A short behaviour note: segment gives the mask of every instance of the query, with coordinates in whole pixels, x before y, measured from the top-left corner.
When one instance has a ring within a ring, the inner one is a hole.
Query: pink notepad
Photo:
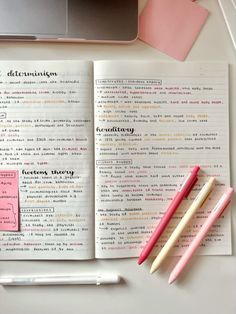
[[[19,223],[18,221],[19,210],[18,185],[18,172],[9,170],[0,170],[0,231],[15,231],[19,230]]]
[[[150,45],[176,59],[183,61],[187,55],[198,35],[208,15],[208,11],[196,3],[189,0],[149,0],[140,17],[139,22],[139,38]]]

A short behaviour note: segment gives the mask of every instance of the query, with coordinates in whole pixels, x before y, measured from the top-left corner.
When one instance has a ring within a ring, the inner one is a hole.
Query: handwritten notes
[[[41,259],[45,258],[58,259],[86,259],[94,256],[94,235],[93,223],[94,219],[93,202],[93,152],[92,62],[71,61],[55,62],[42,61],[30,62],[25,61],[15,62],[0,62],[0,130],[0,169],[18,169],[19,175],[20,218],[21,222],[20,233],[8,232],[0,233],[0,259]]]
[[[0,170],[0,231],[16,231],[19,229],[18,216],[19,218],[19,213],[18,184],[18,171],[6,171]]]
[[[197,183],[187,199],[180,206],[165,233],[158,243],[156,250],[160,249],[209,176],[215,176],[217,183],[209,202],[205,203],[175,247],[173,254],[181,254],[218,200],[225,188],[229,183],[228,97],[228,72],[227,65],[223,63],[173,63],[109,61],[99,62],[95,63],[95,120],[96,141],[95,145],[96,175],[96,245],[98,257],[121,257],[138,255],[162,216],[164,211],[182,182],[185,175],[195,164],[199,164],[202,169]],[[211,231],[199,252],[203,254],[227,254],[231,253],[230,228],[230,217],[226,214]]]
[[[0,61],[0,68],[0,147],[1,217],[6,231],[0,233],[0,259],[78,259],[132,257],[137,256],[156,225],[187,172],[197,163],[202,167],[198,182],[189,196],[181,205],[156,248],[159,249],[209,176],[214,176],[217,182],[214,192],[198,213],[175,247],[174,254],[180,254],[189,243],[229,182],[228,99],[228,69],[225,63],[174,63],[107,61],[86,62],[80,61],[36,61],[6,62]],[[204,242],[199,252],[203,254],[229,254],[231,250],[230,231],[230,218],[227,213],[222,216]],[[20,232],[7,232],[17,227],[17,187],[14,182],[12,169],[18,170],[19,176],[20,219],[21,223]],[[94,158],[95,162],[95,179],[94,174]]]

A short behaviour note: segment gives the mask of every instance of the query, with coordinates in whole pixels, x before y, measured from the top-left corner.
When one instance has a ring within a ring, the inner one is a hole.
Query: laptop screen
[[[0,33],[3,34],[49,34],[65,34],[67,25],[67,0],[0,0]]]
[[[133,40],[137,36],[138,4],[138,0],[0,0],[0,38],[16,37],[16,39],[22,36],[30,36],[36,39],[79,39],[95,41],[126,41]]]

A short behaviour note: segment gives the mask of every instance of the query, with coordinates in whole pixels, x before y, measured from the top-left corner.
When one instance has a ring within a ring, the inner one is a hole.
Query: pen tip
[[[170,285],[176,280],[176,278],[170,275],[168,282],[169,286]]]
[[[138,265],[141,265],[142,264],[144,260],[142,258],[138,258],[138,262],[137,260]]]
[[[151,275],[154,271],[155,273],[156,268],[155,267],[151,267],[150,272]]]

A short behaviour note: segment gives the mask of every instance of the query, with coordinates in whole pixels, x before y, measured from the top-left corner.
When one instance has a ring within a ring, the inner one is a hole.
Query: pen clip
[[[201,208],[208,199],[209,196],[213,190],[213,187],[211,187],[211,188],[208,192],[206,196],[203,200],[199,208]]]
[[[222,215],[224,211],[231,201],[231,199],[230,199],[221,210],[218,215],[217,218],[218,218]]]
[[[197,176],[192,183],[188,188],[186,191],[185,195],[186,199],[189,195],[193,187],[198,180]]]

